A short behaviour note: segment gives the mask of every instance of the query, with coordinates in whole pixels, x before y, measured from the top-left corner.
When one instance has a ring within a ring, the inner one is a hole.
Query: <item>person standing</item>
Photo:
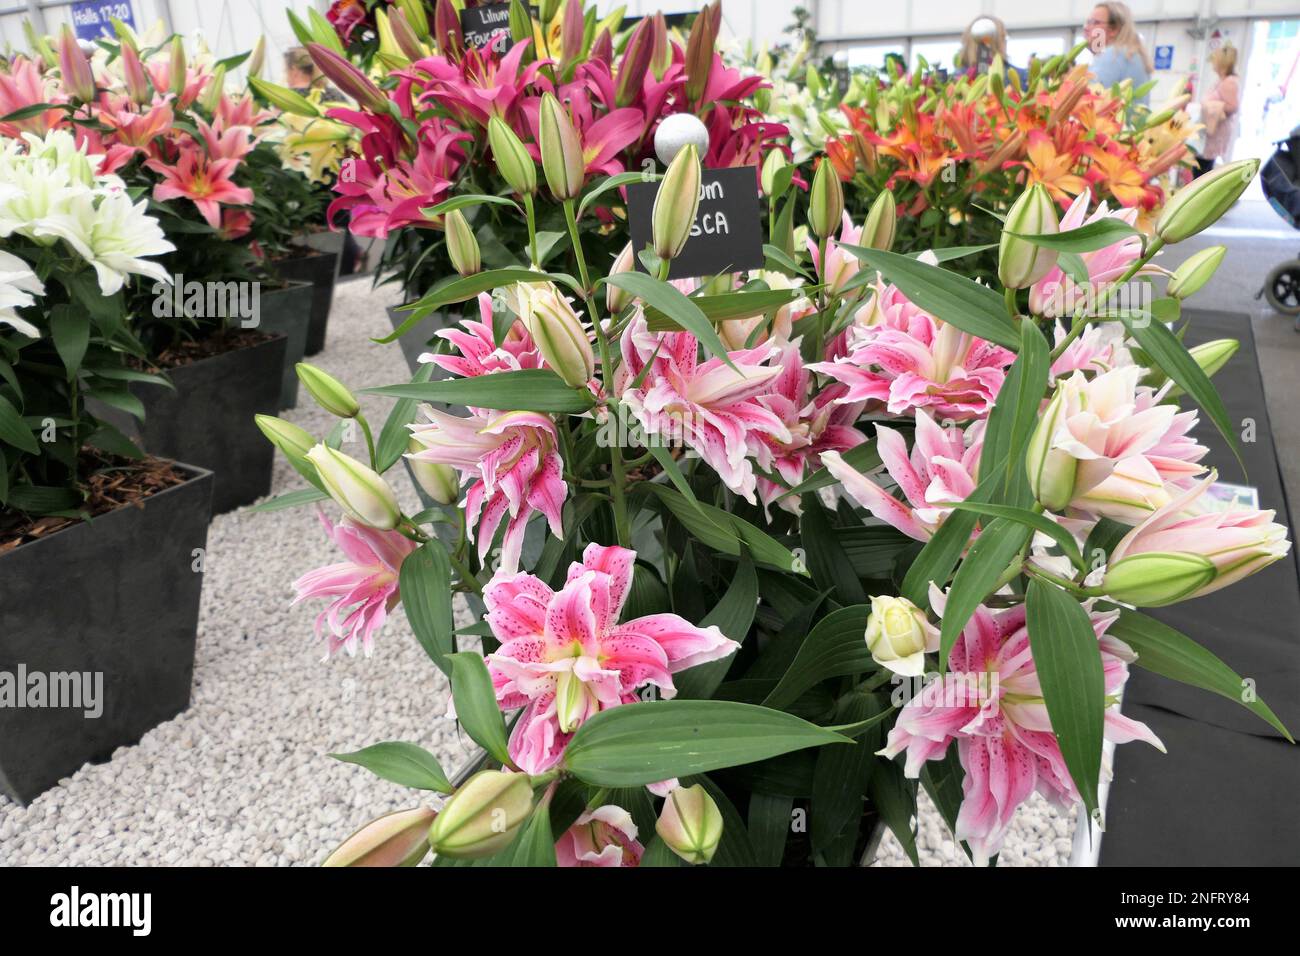
[[[1094,54],[1090,69],[1099,83],[1108,88],[1127,79],[1132,81],[1133,88],[1137,89],[1149,80],[1154,67],[1138,33],[1133,16],[1127,4],[1120,2],[1107,2],[1095,5],[1085,24],[1085,36]],[[1149,98],[1145,95],[1137,101],[1145,104]]]
[[[1217,83],[1201,99],[1202,122],[1206,135],[1205,144],[1197,158],[1197,175],[1203,175],[1212,169],[1217,159],[1228,157],[1231,145],[1236,133],[1241,94],[1240,81],[1236,73],[1237,52],[1231,44],[1223,44],[1210,55],[1210,64],[1218,78]]]

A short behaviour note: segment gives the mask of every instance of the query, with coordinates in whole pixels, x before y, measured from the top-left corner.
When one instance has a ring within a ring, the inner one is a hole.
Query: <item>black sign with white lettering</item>
[[[671,262],[669,279],[703,277],[757,268],[764,264],[763,244],[764,235],[760,214],[757,167],[747,167],[703,170],[700,203],[691,235],[679,256]],[[634,251],[638,253],[652,243],[652,211],[659,183],[633,183],[627,187],[630,232]],[[643,268],[637,256],[637,267]]]
[[[481,49],[490,46],[493,51],[499,54],[506,52],[511,44],[511,35],[509,22],[509,3],[490,3],[462,10],[460,14],[460,24],[465,43],[468,48]]]

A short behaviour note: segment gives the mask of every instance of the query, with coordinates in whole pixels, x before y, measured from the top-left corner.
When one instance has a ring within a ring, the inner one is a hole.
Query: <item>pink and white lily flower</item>
[[[328,624],[326,660],[342,649],[354,657],[360,646],[367,658],[373,652],[374,636],[384,624],[387,614],[399,602],[398,575],[405,558],[417,547],[416,543],[395,531],[382,531],[360,524],[345,516],[335,525],[322,510],[319,516],[328,536],[343,552],[347,560],[308,572],[293,582],[297,593],[293,605],[312,597],[331,597],[331,604],[316,618],[315,631],[317,638]]]
[[[557,865],[563,867],[634,867],[639,865],[645,847],[637,840],[638,829],[627,810],[611,804],[583,812],[569,829],[560,837],[555,846]]]
[[[476,541],[479,558],[485,558],[503,518],[509,516],[502,544],[500,569],[511,573],[517,570],[527,523],[537,511],[544,515],[554,536],[563,537],[562,508],[568,494],[553,419],[535,411],[490,412],[474,409],[469,417],[457,417],[422,404],[421,411],[428,423],[409,425],[414,439],[426,447],[420,451],[406,455],[414,460],[444,464],[473,479],[465,495],[464,508],[471,541]]]
[[[942,759],[954,740],[964,773],[962,801],[955,826],[955,838],[969,843],[976,865],[984,865],[999,852],[1016,810],[1035,790],[1064,810],[1080,798],[1067,769],[1051,725],[1031,651],[1024,604],[997,613],[980,605],[953,647],[948,660],[948,679],[936,678],[903,707],[880,755],[890,758],[906,751],[905,776],[916,779],[927,760]],[[1146,725],[1120,714],[1118,700],[1136,654],[1123,642],[1105,633],[1119,613],[1089,613],[1102,657],[1105,695],[1104,736],[1117,744],[1141,739],[1164,752],[1163,744]],[[932,585],[931,604],[942,617],[946,596]]]
[[[892,428],[877,424],[877,448],[887,473],[903,492],[905,500],[901,501],[845,462],[836,451],[822,453],[822,462],[855,501],[874,515],[915,540],[927,541],[952,511],[954,504],[965,500],[974,489],[983,440],[983,422],[977,422],[966,429],[939,426],[924,410],[915,411],[915,437],[910,456],[903,436]]]
[[[818,245],[813,237],[808,237],[807,244],[817,275],[821,282],[827,285],[831,294],[839,294],[848,282],[858,273],[860,266],[859,260],[840,246],[845,243],[855,245],[860,244],[862,227],[854,225],[849,214],[846,210],[843,214],[842,227],[838,238],[828,238],[826,244],[826,266],[822,267]]]
[[[772,383],[781,373],[781,367],[765,364],[781,351],[772,345],[729,352],[730,366],[718,357],[699,362],[699,343],[691,333],[649,333],[643,315],[634,318],[622,338],[623,361],[615,391],[648,435],[683,441],[716,471],[726,486],[755,504],[756,478],[748,456],[753,445],[764,436],[786,444],[794,439],[782,418],[763,404],[759,397],[770,392]],[[650,367],[639,384],[635,384],[648,363]]]
[[[465,320],[457,327],[437,330],[436,335],[451,342],[461,352],[459,356],[425,352],[418,357],[421,363],[430,362],[456,375],[467,377],[474,377],[495,372],[541,368],[544,364],[539,350],[522,322],[517,320],[511,326],[500,345],[495,342],[492,299],[487,293],[481,293],[478,298],[480,321]]]
[[[526,773],[541,773],[558,763],[573,732],[594,713],[639,700],[638,690],[652,684],[663,699],[670,699],[677,693],[671,675],[694,666],[728,656],[739,646],[716,627],[701,628],[672,613],[654,614],[618,624],[632,581],[636,553],[626,548],[589,544],[581,562],[571,564],[565,586],[557,592],[532,574],[498,572],[484,590],[488,624],[502,646],[486,658],[501,709],[524,708],[509,741],[510,758]]]
[[[960,421],[986,417],[1005,378],[1007,368],[1014,360],[1014,355],[1006,349],[969,334],[922,311],[893,286],[880,286],[862,321],[868,324],[851,326],[844,344],[847,353],[809,367],[849,387],[840,403],[880,402],[891,415],[905,416],[921,407],[942,418]]]

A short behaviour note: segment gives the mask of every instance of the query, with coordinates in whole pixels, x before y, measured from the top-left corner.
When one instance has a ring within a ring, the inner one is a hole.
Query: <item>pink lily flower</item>
[[[903,707],[880,755],[890,758],[906,751],[905,776],[916,779],[927,760],[942,759],[954,740],[964,773],[962,802],[955,825],[955,838],[969,843],[976,865],[984,865],[999,851],[1017,807],[1036,791],[1064,810],[1080,798],[1067,769],[1051,725],[1030,648],[1023,604],[997,613],[980,605],[953,647],[948,660],[948,679],[935,678]],[[1141,739],[1164,752],[1163,744],[1146,725],[1120,714],[1118,700],[1135,655],[1125,643],[1105,633],[1119,613],[1089,613],[1102,657],[1105,695],[1104,736],[1117,744]],[[932,585],[931,604],[942,617],[946,596]]]
[[[923,407],[942,418],[960,421],[986,417],[1015,356],[1008,350],[964,332],[925,313],[903,296],[895,287],[881,285],[865,327],[850,327],[846,355],[810,367],[849,387],[841,402],[875,401],[883,403],[889,414],[903,416]]]
[[[622,339],[623,360],[615,390],[647,434],[669,440],[682,440],[713,468],[728,488],[755,504],[756,478],[748,454],[761,435],[785,444],[794,439],[784,421],[759,400],[781,373],[781,367],[764,364],[781,351],[771,345],[728,353],[734,368],[718,358],[698,362],[699,343],[691,333],[649,333],[643,315],[634,317]],[[633,384],[647,364],[651,366],[639,386]]]
[[[223,94],[218,102],[214,115],[213,125],[223,130],[241,126],[253,129],[276,119],[276,111],[259,109],[251,95],[246,92],[237,98]]]
[[[1127,364],[1127,356],[1121,336],[1117,336],[1104,326],[1093,326],[1067,345],[1061,355],[1051,365],[1049,373],[1049,384],[1076,371],[1099,373],[1111,370],[1118,364]],[[1054,326],[1054,344],[1059,346],[1067,334],[1063,325],[1057,322]]]
[[[22,109],[44,103],[56,104],[66,102],[67,98],[54,82],[48,81],[34,62],[24,56],[17,56],[10,64],[8,73],[0,71],[0,116],[6,116]],[[61,125],[66,115],[62,109],[49,109],[23,119],[0,123],[0,136],[18,139],[26,131],[42,137],[51,130]]]
[[[593,713],[639,700],[638,689],[653,684],[665,700],[676,695],[672,674],[728,655],[739,646],[716,627],[700,628],[672,613],[656,614],[617,624],[631,584],[636,552],[615,546],[607,547],[592,543],[585,549],[582,561],[571,564],[565,586],[557,592],[531,574],[498,572],[485,590],[486,619],[502,646],[486,658],[501,709],[524,708],[509,741],[509,755],[525,773],[540,773],[558,763],[573,732]]]
[[[472,409],[470,417],[458,417],[421,405],[427,424],[410,424],[411,435],[426,448],[406,456],[415,460],[449,465],[462,475],[474,478],[466,493],[464,507],[471,541],[476,541],[480,560],[485,558],[503,517],[509,516],[502,546],[500,568],[510,574],[518,568],[526,525],[534,513],[543,513],[554,536],[563,538],[562,508],[568,494],[553,419],[540,413],[518,411],[501,413]]]
[[[180,95],[175,98],[177,108],[184,110],[193,104],[203,92],[208,83],[212,78],[212,74],[202,67],[187,67],[185,82]],[[172,66],[170,57],[157,57],[144,65],[154,89],[165,92],[171,88],[171,78]]]
[[[544,364],[539,350],[522,322],[515,319],[499,347],[494,341],[492,297],[485,292],[478,296],[480,321],[463,320],[458,327],[437,330],[436,335],[451,342],[460,352],[459,356],[433,353],[422,353],[418,360],[423,363],[430,362],[456,375],[472,377],[503,371],[542,368]]]
[[[1136,234],[1101,249],[1081,254],[1092,288],[1085,293],[1097,297],[1105,286],[1120,278],[1142,254],[1142,238]],[[1085,294],[1057,265],[1030,288],[1029,305],[1031,312],[1051,318],[1070,314]],[[1085,189],[1073,201],[1060,222],[1060,231],[1065,232],[1107,218],[1115,218],[1134,226],[1139,211],[1136,207],[1111,210],[1103,200],[1090,217],[1087,211],[1091,201],[1091,189]],[[1148,267],[1145,272],[1160,271],[1154,267]]]
[[[297,594],[292,604],[314,597],[332,598],[331,603],[315,620],[315,634],[320,637],[324,626],[328,625],[326,660],[342,649],[354,657],[359,646],[368,658],[373,651],[374,636],[384,624],[387,614],[399,602],[398,575],[403,560],[417,547],[416,543],[394,531],[380,531],[360,524],[345,516],[336,524],[331,523],[323,511],[317,511],[328,536],[343,552],[347,560],[308,572],[293,583]]]
[[[205,145],[210,159],[241,161],[252,150],[255,144],[250,127],[240,126],[225,127],[219,123],[210,125],[201,119],[196,119],[196,126]]]
[[[426,85],[417,98],[422,105],[446,108],[466,124],[485,128],[493,115],[517,123],[521,99],[544,67],[551,65],[551,60],[537,60],[521,67],[523,57],[531,45],[531,40],[514,44],[502,58],[470,48],[458,64],[439,55],[415,62],[409,69],[397,74]]]
[[[833,383],[812,396],[812,375],[804,365],[797,343],[786,342],[780,346],[780,374],[772,382],[771,391],[757,397],[758,402],[775,414],[787,428],[792,440],[784,442],[766,433],[756,432],[752,434],[751,453],[762,470],[774,472],[786,483],[785,487],[764,477],[757,479],[758,495],[766,510],[774,500],[785,510],[798,515],[801,504],[797,496],[780,497],[790,487],[796,486],[810,473],[821,467],[823,453],[847,451],[866,440],[864,435],[852,426],[861,412],[861,404],[839,404],[835,401],[846,388]]]
[[[892,428],[877,423],[877,449],[888,475],[903,492],[905,500],[900,501],[869,478],[847,464],[837,451],[822,453],[822,462],[833,477],[840,482],[851,498],[874,515],[915,540],[927,542],[953,510],[953,505],[966,499],[974,490],[983,440],[983,422],[977,422],[965,429],[938,426],[924,410],[915,411],[915,440],[909,456],[904,437]]]
[[[1204,492],[1218,477],[1212,471],[1204,480],[1185,491],[1131,530],[1114,549],[1108,565],[1112,568],[1125,558],[1141,554],[1191,554],[1206,558],[1215,566],[1216,574],[1207,584],[1179,599],[1184,600],[1212,593],[1259,571],[1288,554],[1291,546],[1286,527],[1273,521],[1275,511],[1240,508],[1225,510],[1204,510]]]
[[[169,104],[162,103],[144,112],[137,112],[130,101],[120,95],[107,92],[101,95],[97,116],[101,123],[111,129],[116,141],[136,149],[148,148],[158,137],[167,134],[174,126],[174,113]]]
[[[157,159],[148,160],[145,165],[163,178],[155,187],[153,197],[161,202],[176,198],[188,198],[193,202],[208,223],[214,228],[221,228],[221,204],[251,205],[255,199],[250,188],[236,186],[230,177],[238,166],[238,160],[230,159],[210,160],[191,144],[181,149],[178,159],[173,166]]]
[[[645,847],[637,841],[638,829],[627,811],[613,804],[582,812],[576,821],[559,839],[555,845],[557,864],[562,867],[634,867],[639,865]]]

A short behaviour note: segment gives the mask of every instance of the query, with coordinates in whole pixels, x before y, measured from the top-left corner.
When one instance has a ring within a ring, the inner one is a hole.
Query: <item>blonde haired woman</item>
[[[1127,4],[1120,2],[1108,2],[1095,5],[1085,24],[1085,36],[1094,55],[1090,69],[1099,83],[1108,88],[1126,79],[1130,80],[1135,89],[1148,81],[1154,67],[1138,33],[1133,16]],[[1139,102],[1146,102],[1145,96]]]
[[[1236,131],[1241,92],[1239,79],[1236,73],[1237,51],[1231,44],[1224,44],[1210,55],[1210,64],[1219,78],[1217,84],[1205,94],[1201,101],[1202,119],[1206,134],[1205,146],[1198,157],[1198,176],[1211,170],[1218,158],[1226,158]]]
[[[986,73],[995,56],[1001,55],[1005,64],[1007,54],[1007,34],[1005,25],[1000,18],[993,16],[981,16],[972,20],[963,33],[960,52],[957,63],[958,67],[964,70],[973,70],[979,73]]]

